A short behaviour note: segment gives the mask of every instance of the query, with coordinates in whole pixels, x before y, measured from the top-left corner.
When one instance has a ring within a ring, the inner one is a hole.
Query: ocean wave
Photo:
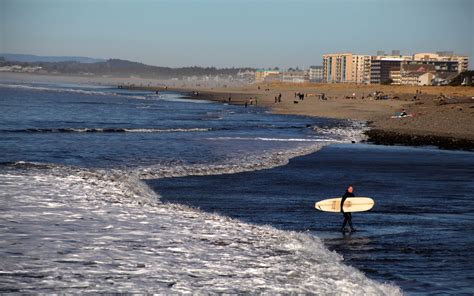
[[[78,293],[125,292],[132,293],[233,293],[237,294],[260,293],[286,293],[401,295],[398,287],[373,281],[355,268],[344,265],[342,256],[328,250],[319,238],[303,233],[279,230],[269,226],[258,226],[180,205],[159,203],[159,197],[134,175],[129,175],[116,171],[99,171],[58,167],[53,170],[13,170],[0,173],[0,200],[8,199],[8,206],[2,207],[2,239],[0,243],[3,289],[10,287],[22,293]]]
[[[286,142],[326,142],[324,143],[333,142],[341,142],[340,140],[336,140],[325,138],[312,139],[310,138],[278,138],[258,137],[218,137],[214,138],[208,138],[208,140],[235,140],[256,141],[265,141]]]
[[[27,128],[29,129],[4,130],[0,130],[0,133],[160,133],[183,132],[199,132],[210,131],[210,128],[171,128],[167,129],[153,128]]]
[[[0,87],[6,88],[23,89],[41,91],[65,92],[89,95],[112,96],[131,98],[144,100],[148,98],[145,96],[119,93],[99,91],[87,90],[82,89],[62,88],[47,87],[41,86],[36,86],[17,84],[1,84],[0,82]]]
[[[262,151],[258,154],[252,154],[240,155],[236,158],[226,159],[223,164],[192,164],[188,165],[184,164],[158,165],[152,165],[133,169],[130,173],[137,173],[140,179],[152,179],[172,177],[181,177],[186,176],[231,174],[272,168],[288,164],[289,160],[292,158],[309,154],[317,151],[334,142],[328,141],[323,142],[309,142],[309,145],[305,145],[286,150],[272,151]]]

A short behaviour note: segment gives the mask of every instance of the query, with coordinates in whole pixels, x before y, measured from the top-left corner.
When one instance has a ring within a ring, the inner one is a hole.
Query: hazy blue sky
[[[340,0],[300,1],[195,0],[153,1],[137,0],[133,1],[25,0],[0,0],[0,52],[45,55],[70,55],[128,59],[149,64],[175,67],[192,65],[225,67],[232,66],[273,67],[303,67],[320,64],[324,53],[348,51],[363,54],[374,54],[378,50],[400,49],[404,55],[418,52],[450,50],[471,56],[471,69],[474,62],[474,0]]]

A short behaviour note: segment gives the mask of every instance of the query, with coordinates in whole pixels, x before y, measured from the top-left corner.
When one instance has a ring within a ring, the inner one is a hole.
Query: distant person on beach
[[[404,108],[401,113],[399,115],[400,117],[404,117],[408,115],[406,111],[405,110]]]
[[[352,219],[351,214],[349,211],[348,213],[344,212],[343,205],[344,207],[344,203],[348,197],[354,197],[352,184],[351,186],[350,184],[345,193],[342,197],[341,204],[341,212],[343,213],[344,219],[343,224],[341,229],[344,233],[346,224],[349,224],[350,228],[350,231],[355,231],[355,229],[352,224]]]

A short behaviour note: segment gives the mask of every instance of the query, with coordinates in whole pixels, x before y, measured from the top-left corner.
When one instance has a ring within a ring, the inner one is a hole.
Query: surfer
[[[341,212],[343,213],[344,219],[343,224],[341,229],[344,233],[346,224],[348,223],[350,227],[350,231],[355,231],[355,228],[353,228],[351,214],[350,212],[344,212],[344,210],[343,208],[345,200],[349,197],[354,197],[352,184],[351,186],[350,184],[345,193],[342,197],[341,204]]]

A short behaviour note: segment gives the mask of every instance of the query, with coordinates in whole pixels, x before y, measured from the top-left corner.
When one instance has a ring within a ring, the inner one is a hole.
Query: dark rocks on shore
[[[424,135],[408,134],[391,131],[387,131],[379,129],[373,129],[364,133],[368,136],[368,142],[381,145],[397,145],[420,146],[435,146],[444,149],[463,150],[474,151],[474,140],[433,135]]]

